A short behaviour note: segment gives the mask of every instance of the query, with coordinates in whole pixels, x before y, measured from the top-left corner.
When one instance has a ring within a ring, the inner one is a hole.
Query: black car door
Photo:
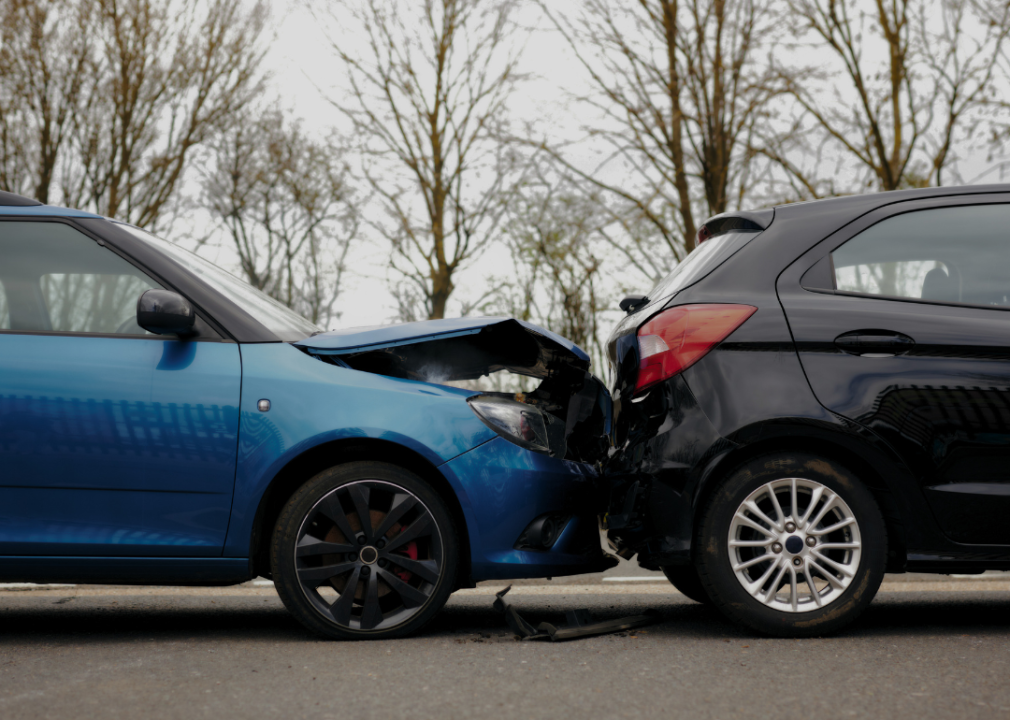
[[[988,195],[897,204],[869,213],[815,246],[781,275],[777,286],[805,373],[818,400],[831,411],[871,429],[891,445],[918,479],[940,527],[952,541],[979,544],[1010,544],[1010,405],[1010,196]]]

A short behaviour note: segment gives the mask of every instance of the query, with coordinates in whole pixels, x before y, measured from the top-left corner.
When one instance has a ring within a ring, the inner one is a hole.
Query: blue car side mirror
[[[143,293],[137,303],[137,322],[140,327],[153,333],[161,335],[173,334],[183,337],[194,335],[195,311],[187,299],[172,291],[161,289],[152,289]]]

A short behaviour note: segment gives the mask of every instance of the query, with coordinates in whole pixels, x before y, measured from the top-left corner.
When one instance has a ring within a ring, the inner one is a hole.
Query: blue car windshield
[[[297,341],[321,331],[319,327],[286,306],[242,280],[195,254],[136,227],[122,223],[116,223],[119,227],[152,246],[196,275],[215,290],[229,298],[257,321],[285,341]]]

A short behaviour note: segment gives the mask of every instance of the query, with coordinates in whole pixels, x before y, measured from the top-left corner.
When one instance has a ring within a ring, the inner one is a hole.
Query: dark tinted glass
[[[708,274],[747,244],[760,233],[760,229],[734,229],[707,240],[698,245],[669,275],[662,279],[648,295],[649,299],[653,301],[667,298],[701,279]]]
[[[832,253],[836,290],[892,297],[1001,307],[1010,306],[1010,205],[985,205],[933,209],[914,212],[889,218],[865,230]]]
[[[45,331],[114,334],[148,334],[136,324],[136,303],[143,291],[161,286],[122,258],[71,227],[61,223],[29,222],[1,222],[0,227],[0,278],[4,291],[4,303],[8,321],[2,328],[18,331]]]

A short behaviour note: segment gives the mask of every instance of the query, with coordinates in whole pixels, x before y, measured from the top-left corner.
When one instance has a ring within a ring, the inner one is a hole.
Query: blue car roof
[[[17,206],[12,206],[0,205],[0,216],[50,217],[73,218],[101,218],[101,216],[89,212],[47,205]]]
[[[333,355],[368,351],[477,334],[486,328],[500,323],[515,322],[532,334],[542,344],[548,344],[567,352],[579,360],[587,363],[591,360],[585,351],[570,340],[534,324],[508,317],[486,317],[482,318],[458,318],[431,320],[383,326],[369,326],[341,329],[315,335],[294,344]]]

